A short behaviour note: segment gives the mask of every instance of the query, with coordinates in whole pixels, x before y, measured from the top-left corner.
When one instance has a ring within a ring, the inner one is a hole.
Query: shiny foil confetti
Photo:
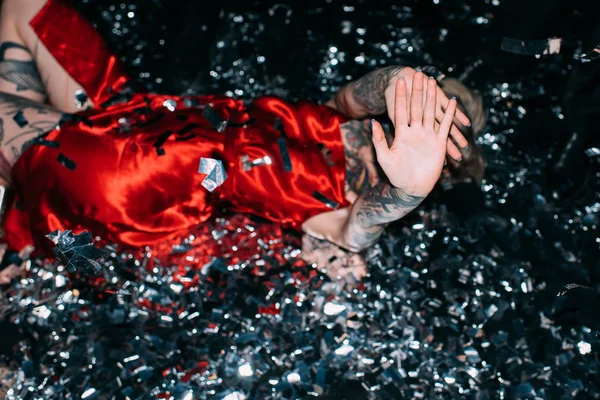
[[[45,236],[55,244],[53,250],[58,260],[64,264],[69,272],[79,272],[88,275],[98,275],[101,271],[101,266],[100,262],[107,254],[105,250],[97,248],[93,244],[92,235],[88,232],[83,232],[78,234],[74,234],[68,230],[66,231],[55,231]]]
[[[524,40],[509,38],[502,38],[501,49],[504,51],[517,54],[528,55],[546,55],[559,54],[562,42],[562,38],[552,38],[541,40]]]
[[[600,171],[595,142],[581,145],[585,181],[570,192],[559,190],[569,179],[549,175],[572,133],[565,125],[569,117],[561,95],[573,66],[582,64],[571,57],[528,58],[536,67],[519,66],[518,74],[498,74],[498,60],[484,60],[496,22],[495,15],[508,2],[357,2],[273,2],[254,6],[247,2],[212,3],[197,2],[81,0],[73,2],[90,17],[145,91],[183,95],[183,107],[203,107],[196,94],[223,94],[243,100],[250,110],[252,99],[269,93],[293,100],[328,101],[339,87],[381,65],[436,65],[445,76],[458,76],[482,93],[490,115],[478,142],[486,158],[486,175],[481,185],[455,180],[437,189],[419,208],[388,228],[379,243],[357,259],[341,251],[320,250],[323,257],[313,262],[297,233],[255,217],[224,212],[168,241],[133,250],[97,241],[92,243],[107,252],[97,276],[71,272],[61,260],[13,258],[12,280],[0,290],[0,397],[11,399],[263,399],[437,399],[600,398],[598,383],[598,278],[600,202]],[[240,160],[249,168],[268,168],[279,154]],[[358,283],[351,272],[363,262],[369,274]],[[132,92],[116,94],[111,102],[127,101]]]
[[[261,157],[251,160],[249,156],[247,155],[243,155],[240,157],[240,161],[242,164],[242,169],[247,172],[252,170],[255,167],[269,165],[273,164],[272,163],[270,156],[267,156]]]
[[[221,160],[217,160],[210,158],[205,158],[201,158],[198,172],[207,175],[200,184],[211,192],[223,184],[227,177],[223,163]]]
[[[589,62],[597,59],[600,58],[600,44],[593,49],[593,50],[586,53],[580,55],[576,55],[576,58],[580,60],[582,62]]]

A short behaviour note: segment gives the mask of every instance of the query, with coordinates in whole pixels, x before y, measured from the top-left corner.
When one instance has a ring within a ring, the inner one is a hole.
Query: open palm
[[[378,162],[392,185],[402,190],[409,195],[426,197],[434,187],[441,173],[444,163],[447,147],[447,141],[449,133],[456,110],[456,99],[451,99],[436,133],[435,126],[437,83],[434,79],[428,79],[426,84],[423,73],[417,72],[413,77],[410,110],[406,82],[403,78],[396,82],[395,93],[394,115],[395,137],[391,147],[388,147],[382,127],[377,121],[372,121],[373,140]],[[424,107],[422,100],[425,92],[426,100]]]

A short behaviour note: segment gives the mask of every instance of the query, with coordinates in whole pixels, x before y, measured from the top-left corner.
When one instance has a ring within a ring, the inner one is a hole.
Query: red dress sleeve
[[[31,21],[30,25],[46,48],[71,77],[75,79],[84,89],[86,93],[96,106],[100,105],[126,84],[129,80],[122,65],[116,56],[110,52],[108,46],[96,30],[78,11],[71,7],[63,0],[48,0],[46,4]]]

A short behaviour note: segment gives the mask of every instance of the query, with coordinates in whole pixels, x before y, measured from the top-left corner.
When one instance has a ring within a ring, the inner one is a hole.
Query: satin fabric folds
[[[110,106],[103,106],[129,81],[119,64],[91,25],[61,1],[51,0],[30,23],[43,43],[59,62],[84,88],[96,106],[75,116],[47,135],[45,141],[56,145],[35,144],[27,149],[13,168],[13,181],[16,192],[14,206],[8,210],[5,221],[5,232],[10,247],[17,250],[30,243],[47,249],[45,234],[57,229],[87,230],[107,241],[137,247],[164,241],[208,219],[217,207],[231,207],[236,210],[255,214],[297,229],[311,216],[331,210],[332,202],[342,207],[348,205],[344,192],[344,154],[339,127],[342,117],[333,110],[311,103],[292,104],[273,97],[260,98],[247,107],[240,101],[225,97],[203,96],[188,98],[139,93]],[[197,172],[202,157],[223,160],[228,176],[224,184],[211,193],[201,185],[206,175]],[[229,126],[221,133],[202,115],[203,105],[209,105]],[[243,158],[250,162],[268,157],[271,163],[244,166]]]

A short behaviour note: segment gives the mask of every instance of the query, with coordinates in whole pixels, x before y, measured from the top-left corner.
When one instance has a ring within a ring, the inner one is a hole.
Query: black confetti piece
[[[177,130],[177,134],[182,136],[185,135],[195,129],[199,127],[199,125],[195,124],[191,124],[187,125],[178,131]]]
[[[75,93],[75,99],[77,108],[82,108],[85,104],[87,102],[88,98],[87,94],[82,90],[78,89]]]
[[[74,170],[76,167],[76,163],[72,160],[62,153],[60,153],[57,159],[57,161],[63,165],[65,167],[70,170]]]
[[[163,146],[169,137],[175,133],[174,131],[166,131],[159,135],[157,139],[154,143],[153,146],[158,148],[159,147]]]
[[[279,138],[277,141],[281,158],[283,163],[284,169],[284,171],[289,172],[293,171],[292,170],[292,164],[289,153],[287,144],[285,138]]]
[[[279,132],[282,137],[287,138],[287,135],[284,128],[284,125],[281,119],[280,118],[276,118],[274,122],[274,128]]]
[[[242,122],[238,122],[238,123],[230,121],[228,122],[227,126],[233,128],[241,128],[246,127],[250,125],[256,121],[255,118],[248,118],[246,121]]]
[[[60,148],[60,142],[56,141],[52,141],[41,138],[39,138],[35,140],[33,144],[40,145],[53,148]]]
[[[13,116],[13,119],[17,124],[20,128],[22,128],[28,125],[28,121],[25,117],[21,109]]]
[[[131,88],[124,88],[110,97],[109,99],[104,102],[100,104],[100,108],[106,108],[118,104],[122,104],[130,101],[133,95],[133,92]]]
[[[218,113],[214,109],[207,104],[204,108],[202,115],[218,132],[223,132],[227,125],[227,121],[222,119]]]
[[[339,203],[335,202],[336,201],[331,200],[318,191],[313,192],[313,198],[314,198],[323,203],[328,207],[334,210],[335,210],[339,207]]]

